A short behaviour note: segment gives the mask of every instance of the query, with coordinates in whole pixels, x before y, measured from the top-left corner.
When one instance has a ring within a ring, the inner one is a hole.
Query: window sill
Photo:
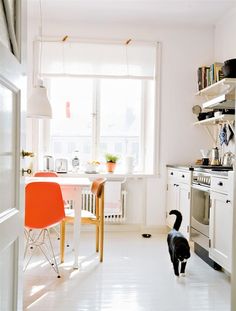
[[[82,171],[80,172],[73,172],[63,173],[59,173],[57,174],[61,177],[85,177],[94,179],[95,178],[105,177],[105,178],[114,180],[115,179],[121,179],[127,178],[134,179],[138,179],[150,177],[155,177],[155,175],[154,174],[138,173],[128,174],[120,172],[109,173],[107,172],[91,173],[86,173]]]

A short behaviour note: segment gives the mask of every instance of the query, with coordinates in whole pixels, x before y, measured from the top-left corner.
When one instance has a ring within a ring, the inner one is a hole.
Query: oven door
[[[208,250],[209,246],[209,229],[210,207],[210,190],[208,187],[192,184],[191,217],[191,225],[190,236],[191,240],[197,243],[203,247]]]

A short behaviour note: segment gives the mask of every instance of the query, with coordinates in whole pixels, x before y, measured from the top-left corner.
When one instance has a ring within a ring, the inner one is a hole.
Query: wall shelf
[[[215,108],[220,109],[235,109],[235,99],[236,83],[236,79],[234,78],[225,78],[203,89],[196,93],[196,96],[201,96],[203,99],[202,107],[206,109],[211,109]]]
[[[235,100],[232,95],[235,95],[233,94],[222,94],[222,95],[215,97],[203,103],[202,106],[205,109],[210,109],[214,108],[221,109],[235,109]]]
[[[233,122],[235,119],[235,115],[227,114],[223,115],[222,115],[215,117],[210,118],[195,122],[194,125],[211,125],[218,124],[224,122]]]
[[[225,78],[203,89],[196,93],[196,96],[201,97],[202,103],[202,109],[235,109],[236,87],[236,78]],[[221,114],[221,115],[195,122],[194,125],[204,125],[204,128],[207,132],[213,141],[214,145],[217,145],[218,139],[218,135],[212,127],[212,125],[218,125],[222,124],[227,123],[235,134],[235,114]]]
[[[223,94],[227,94],[231,92],[236,88],[236,78],[225,78],[203,89],[196,93],[196,96],[207,96],[214,97]]]

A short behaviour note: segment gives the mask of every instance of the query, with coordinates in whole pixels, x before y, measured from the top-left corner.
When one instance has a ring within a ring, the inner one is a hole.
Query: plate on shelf
[[[193,114],[200,115],[198,114],[202,112],[202,111],[201,107],[198,105],[194,105],[192,108],[192,109]]]

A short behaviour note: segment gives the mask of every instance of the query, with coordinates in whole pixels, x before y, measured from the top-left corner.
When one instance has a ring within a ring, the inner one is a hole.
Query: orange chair
[[[37,171],[39,172],[35,172],[33,176],[36,177],[58,177],[57,173],[56,172],[42,171]]]
[[[95,214],[87,211],[81,211],[81,224],[91,224],[96,226],[96,252],[100,253],[99,259],[100,257],[100,262],[104,261],[103,260],[103,255],[104,233],[104,185],[106,181],[106,178],[100,178],[93,181],[91,188],[91,192],[95,195],[96,202],[95,203]],[[65,262],[64,261],[65,235],[65,224],[74,222],[74,209],[66,209],[66,215],[65,219],[61,222],[61,263]]]
[[[56,172],[48,171],[37,171],[39,172],[35,172],[33,176],[36,177],[58,177],[58,174]],[[57,239],[60,240],[60,235],[57,229],[55,228],[52,229],[56,232],[57,236]],[[64,201],[64,207],[67,208],[69,207],[69,204],[68,203]]]
[[[65,213],[63,200],[60,185],[56,183],[52,182],[33,182],[26,185],[25,194],[25,233],[27,238],[25,252],[25,258],[29,248],[33,250],[31,255],[24,269],[26,269],[36,249],[39,248],[43,253],[50,264],[59,277],[60,277],[59,271],[52,245],[50,237],[49,227],[50,228],[62,222],[65,217]],[[50,249],[52,254],[50,259],[45,250]],[[39,229],[39,233],[37,235],[32,229]],[[46,246],[46,238],[48,238],[49,244],[48,249]]]

